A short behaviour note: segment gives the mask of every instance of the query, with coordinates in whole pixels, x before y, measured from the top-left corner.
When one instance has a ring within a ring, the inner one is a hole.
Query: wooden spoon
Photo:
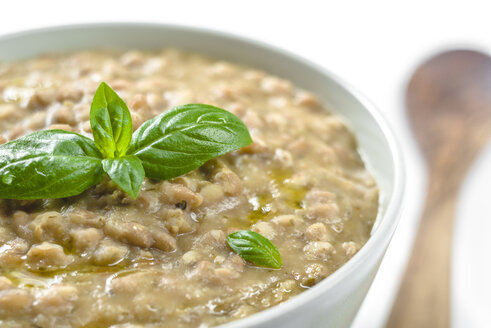
[[[491,135],[491,57],[478,52],[463,50],[456,50],[440,54],[430,59],[418,68],[412,77],[408,86],[406,100],[407,113],[416,137],[427,163],[429,182],[426,202],[412,254],[390,317],[387,324],[389,328],[420,327],[450,327],[450,262],[451,240],[455,206],[459,188],[468,168]]]

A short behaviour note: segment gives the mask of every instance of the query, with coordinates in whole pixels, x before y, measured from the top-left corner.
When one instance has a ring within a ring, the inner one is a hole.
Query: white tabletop
[[[261,40],[288,50],[322,65],[348,81],[375,103],[385,115],[399,136],[407,163],[407,199],[404,214],[378,274],[353,327],[382,327],[386,319],[410,250],[422,205],[425,189],[425,173],[424,166],[408,127],[403,105],[405,84],[414,68],[429,55],[448,48],[465,47],[487,51],[491,50],[491,21],[487,1],[415,0],[405,2],[394,0],[350,1],[324,1],[318,0],[286,1],[258,0],[239,1],[221,0],[137,1],[87,0],[78,2],[61,0],[25,1],[3,1],[0,20],[0,35],[37,27],[84,22],[127,21],[173,23],[221,30]],[[484,201],[477,201],[488,187],[486,183],[478,183],[480,175],[472,173],[466,182],[459,207],[459,223],[470,207],[473,214],[484,213]],[[468,313],[454,315],[454,327],[462,327],[476,314]],[[491,147],[488,147],[476,170],[491,166]],[[475,321],[473,326],[478,327],[483,316],[490,322],[489,311],[480,311],[481,320]],[[472,299],[471,291],[464,288],[467,298]],[[487,258],[490,259],[491,248],[488,242]],[[464,240],[468,235],[459,238]]]

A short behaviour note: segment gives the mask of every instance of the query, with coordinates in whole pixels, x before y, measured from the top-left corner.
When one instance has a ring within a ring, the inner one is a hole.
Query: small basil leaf
[[[131,115],[125,103],[110,86],[103,81],[96,91],[92,102],[90,114],[90,122],[95,143],[100,152],[107,158],[124,156],[131,142],[132,134],[133,133]]]
[[[138,156],[142,161],[147,177],[159,180],[164,180],[179,176],[199,167],[209,160],[213,158],[248,145],[252,142],[247,128],[241,120],[231,113],[213,106],[200,104],[189,104],[171,109],[144,123],[133,135],[133,140],[128,153]]]
[[[92,140],[77,134],[61,130],[47,130],[35,132],[0,146],[0,198],[21,199],[60,198],[78,195],[88,188],[100,182],[104,174],[101,162],[101,155]]]
[[[259,234],[252,231],[242,230],[233,233],[227,236],[227,242],[234,251],[245,260],[253,263],[258,266],[279,269],[282,265],[282,260],[279,252],[275,245],[270,240]]]
[[[144,179],[145,175],[144,169],[140,160],[134,155],[129,155],[119,158],[105,159],[102,161],[104,170],[109,176],[119,187],[133,198],[136,199]]]

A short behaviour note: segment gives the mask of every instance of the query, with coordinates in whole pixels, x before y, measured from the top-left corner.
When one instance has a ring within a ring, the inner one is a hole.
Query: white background
[[[3,0],[0,9],[0,35],[32,28],[72,23],[126,21],[181,24],[221,30],[264,41],[288,50],[322,65],[348,81],[375,103],[385,115],[399,136],[406,160],[408,173],[405,211],[377,278],[355,322],[354,327],[381,327],[385,321],[410,249],[424,197],[425,179],[424,167],[407,125],[403,104],[405,85],[415,67],[430,55],[448,48],[464,47],[489,51],[491,47],[491,11],[486,1],[429,1],[373,1],[286,1],[249,0],[153,1],[144,0],[132,1],[59,1],[47,0],[37,1]],[[471,180],[467,181],[459,212],[459,219],[467,214],[466,209],[472,208],[475,215],[484,213],[485,198],[476,196],[490,188],[479,179],[480,175],[472,173]],[[487,147],[486,155],[481,158],[476,172],[491,166],[491,147]],[[479,326],[479,319],[491,321],[486,311],[482,311],[479,318],[474,320],[474,326]],[[473,279],[472,272],[467,277]],[[490,251],[486,258],[491,258]]]

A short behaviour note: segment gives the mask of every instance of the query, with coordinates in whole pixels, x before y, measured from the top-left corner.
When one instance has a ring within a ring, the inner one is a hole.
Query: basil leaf
[[[231,113],[213,106],[200,104],[189,104],[171,109],[144,123],[133,135],[133,140],[128,153],[136,155],[141,159],[147,177],[158,180],[168,179],[179,176],[199,167],[211,159],[250,144],[252,140],[246,127],[240,119]]]
[[[120,158],[104,159],[102,162],[104,170],[109,176],[119,187],[133,198],[136,199],[144,179],[145,175],[145,171],[139,158],[134,155],[129,155]]]
[[[77,134],[61,130],[47,130],[35,132],[0,146],[0,198],[22,199],[60,198],[78,195],[88,188],[100,182],[104,174],[101,163],[101,155],[92,140]]]
[[[270,240],[259,234],[252,231],[242,230],[233,233],[227,236],[227,242],[234,251],[245,260],[253,263],[258,266],[279,269],[282,265],[282,260],[279,252],[275,245]]]
[[[131,142],[132,134],[132,121],[130,113],[125,103],[117,94],[113,89],[104,82],[102,82],[96,91],[92,102],[90,114],[90,122],[95,143],[100,152],[107,158],[111,158],[124,156]]]

